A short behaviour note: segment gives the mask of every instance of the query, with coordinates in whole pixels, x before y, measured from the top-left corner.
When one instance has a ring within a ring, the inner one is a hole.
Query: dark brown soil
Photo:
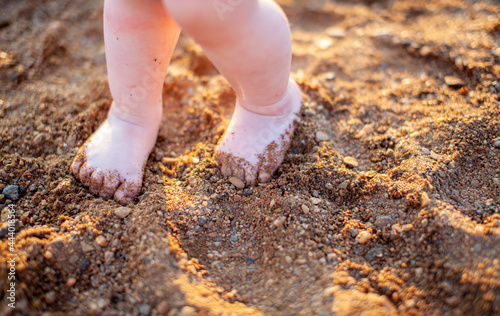
[[[19,199],[0,194],[2,212],[0,278],[2,307],[4,314],[128,315],[132,314],[197,315],[500,315],[500,5],[495,1],[438,0],[348,1],[279,1],[290,18],[293,34],[293,76],[304,91],[304,109],[285,161],[269,183],[239,190],[221,175],[213,159],[213,150],[230,118],[235,97],[227,82],[217,73],[195,42],[183,36],[176,50],[164,88],[165,116],[157,144],[147,163],[143,190],[136,203],[123,210],[116,202],[91,195],[71,174],[68,168],[78,148],[104,119],[111,100],[107,85],[102,28],[102,0],[56,0],[20,1],[0,1],[0,191],[11,184],[19,187]],[[16,311],[8,307],[9,267],[6,261],[16,254]],[[8,204],[14,204],[17,231],[13,250],[8,247]],[[116,214],[131,211],[123,220]]]

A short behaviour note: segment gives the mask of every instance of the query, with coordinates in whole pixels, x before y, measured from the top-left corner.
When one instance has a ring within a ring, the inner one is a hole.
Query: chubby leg
[[[232,120],[216,150],[215,158],[223,174],[227,176],[233,175],[241,178],[252,184],[268,181],[281,163],[289,145],[296,118],[301,106],[301,94],[297,85],[289,80],[291,59],[291,35],[287,19],[279,6],[273,0],[163,0],[169,12],[186,33],[195,39],[202,47],[209,58],[230,83],[237,95],[236,107]]]
[[[132,201],[140,192],[145,162],[155,143],[162,115],[162,88],[168,65],[180,32],[179,27],[169,15],[160,2],[141,0],[106,0],[104,7],[104,34],[109,84],[114,101],[105,121],[80,149],[71,167],[72,172],[94,193],[106,197],[113,197],[118,201],[126,203]]]

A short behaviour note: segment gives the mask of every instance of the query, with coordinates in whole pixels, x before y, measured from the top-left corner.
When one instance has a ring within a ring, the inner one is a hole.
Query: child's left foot
[[[243,107],[237,102],[233,117],[215,152],[215,159],[224,176],[234,176],[244,180],[248,183],[254,185],[258,182],[263,183],[268,181],[281,164],[288,149],[295,126],[295,122],[302,105],[302,97],[299,87],[294,81],[290,80],[287,91],[283,99],[274,105],[259,108],[261,114],[250,111]]]

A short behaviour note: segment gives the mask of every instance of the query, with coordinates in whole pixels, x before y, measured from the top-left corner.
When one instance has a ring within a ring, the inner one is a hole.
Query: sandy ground
[[[92,195],[68,171],[77,149],[104,119],[111,100],[107,84],[102,28],[101,0],[68,0],[0,1],[0,178],[1,240],[0,283],[3,314],[14,314],[8,303],[10,285],[8,259],[17,253],[15,281],[16,313],[30,315],[138,315],[500,315],[500,63],[500,5],[494,1],[439,0],[365,1],[279,1],[290,18],[293,34],[293,76],[304,91],[304,109],[284,163],[268,184],[238,189],[222,176],[213,159],[213,150],[230,119],[235,95],[193,41],[183,36],[175,52],[164,88],[165,121],[146,167],[144,188],[136,202],[128,207]],[[15,215],[15,241],[9,246],[8,224],[10,203]]]

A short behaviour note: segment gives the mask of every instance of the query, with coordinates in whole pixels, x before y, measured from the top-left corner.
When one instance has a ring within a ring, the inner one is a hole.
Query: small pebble
[[[89,260],[85,259],[83,260],[78,264],[78,268],[82,271],[86,269],[87,269],[91,262]]]
[[[320,204],[322,201],[320,198],[316,198],[312,197],[314,198],[310,198],[311,203],[314,205]]]
[[[375,222],[375,226],[381,228],[394,225],[395,223],[395,222],[391,217],[387,216],[382,216],[378,218],[377,219]]]
[[[87,243],[83,242],[81,243],[82,251],[85,253],[90,252],[94,250],[94,248],[90,245]]]
[[[354,157],[348,156],[346,157],[345,157],[343,161],[345,165],[351,168],[355,168],[358,167],[359,163],[358,162]]]
[[[194,275],[198,274],[197,273],[197,270],[196,269],[193,265],[189,265],[188,267],[187,265],[187,270],[185,270]]]
[[[459,88],[465,85],[465,82],[462,80],[456,77],[452,76],[445,76],[444,80],[447,85],[451,87],[458,88]]]
[[[15,185],[9,185],[2,190],[2,194],[8,199],[14,200],[14,201],[18,199],[19,197],[19,187]]]
[[[350,229],[351,235],[353,238],[357,236],[358,234],[358,230],[356,228],[352,228]]]
[[[326,49],[330,47],[334,44],[333,40],[329,38],[322,38],[320,39],[315,41],[315,44],[321,49]]]
[[[245,186],[244,182],[240,179],[236,177],[230,177],[229,180],[235,187],[239,189],[243,189]]]
[[[429,205],[431,201],[428,195],[424,190],[421,194],[421,201],[420,205],[422,208],[425,207]]]
[[[326,189],[331,190],[333,189],[333,185],[330,183],[326,183],[325,185]]]
[[[350,180],[347,180],[343,181],[340,185],[339,183],[338,189],[346,189],[350,182],[348,181]]]
[[[456,67],[460,70],[464,70],[464,64],[463,60],[459,57],[457,57],[454,62]]]
[[[338,38],[344,38],[346,35],[346,31],[345,29],[340,27],[333,26],[331,27],[330,27],[325,30],[325,34],[331,37]]]
[[[423,274],[423,268],[420,267],[415,269],[415,273],[417,277],[418,278],[422,276]]]
[[[437,160],[436,161],[440,159],[438,158],[440,158],[438,154],[433,151],[430,152],[430,156],[433,160]]]
[[[324,290],[324,295],[327,296],[333,296],[336,290],[337,292],[339,288],[339,286],[332,286],[334,287],[329,287]]]
[[[180,311],[178,315],[179,316],[194,316],[196,312],[196,311],[193,307],[189,306],[184,306]]]
[[[494,140],[494,146],[498,148],[500,148],[500,138],[498,138]]]
[[[302,204],[301,207],[302,212],[307,215],[308,214],[310,210],[309,207],[304,204]]]
[[[147,304],[140,304],[138,307],[139,313],[142,315],[149,315],[151,310],[151,306]]]
[[[413,308],[416,304],[415,300],[411,299],[410,299],[406,301],[405,304],[408,308]]]
[[[233,242],[237,242],[238,240],[238,236],[236,235],[232,235],[230,238],[231,241]]]
[[[3,222],[7,222],[9,218],[10,212],[10,208],[8,207],[4,207],[1,212],[1,221]]]
[[[362,231],[357,235],[356,240],[359,244],[363,244],[370,240],[372,237],[372,236],[369,232],[365,231]]]
[[[99,246],[104,247],[106,246],[108,242],[107,241],[105,237],[101,235],[99,236],[95,239],[95,241]]]
[[[114,210],[114,214],[121,219],[123,219],[127,217],[132,211],[132,209],[128,207],[120,207]]]
[[[67,138],[66,142],[67,146],[71,148],[74,147],[75,147],[77,139],[76,134],[72,134]]]
[[[47,133],[39,133],[33,140],[34,144],[40,147],[44,144],[49,136]]]
[[[430,55],[431,53],[432,55],[432,49],[428,46],[424,45],[419,51],[419,53],[422,57],[426,57]]]
[[[451,294],[453,292],[453,288],[451,283],[446,281],[442,281],[438,286],[438,288],[442,291],[447,294]]]
[[[44,253],[44,258],[47,260],[52,260],[53,258],[53,254],[51,252],[47,251]]]
[[[326,134],[326,133],[322,131],[318,131],[316,134],[315,138],[317,142],[327,141],[329,138],[328,134]]]
[[[204,225],[205,224],[207,220],[206,217],[202,216],[198,218],[198,222],[200,226]]]
[[[459,296],[453,296],[448,298],[447,298],[444,300],[447,305],[454,307],[458,305],[460,303],[461,299]]]
[[[383,257],[385,255],[380,247],[375,247],[373,248],[372,248],[366,253],[365,258],[368,261],[372,261]]]
[[[479,187],[480,184],[478,180],[477,179],[473,179],[471,182],[471,186],[474,187]]]
[[[75,285],[76,283],[76,279],[71,277],[67,280],[66,285],[69,287],[71,287]]]
[[[162,160],[161,161],[164,165],[171,166],[172,166],[178,163],[179,161],[179,159],[178,158],[164,157],[160,159]]]
[[[48,292],[45,296],[45,300],[47,304],[52,304],[56,302],[56,293],[55,291],[52,291]]]
[[[104,257],[105,257],[105,261],[106,265],[110,265],[114,260],[114,253],[110,251],[106,251]]]
[[[295,262],[300,265],[305,264],[307,263],[307,259],[302,258],[298,258]]]
[[[367,136],[373,134],[374,130],[373,123],[368,124],[364,125],[362,129],[356,134],[356,138],[359,138]]]
[[[271,208],[275,205],[276,202],[275,199],[272,199],[269,205],[270,209]]]
[[[426,148],[421,148],[422,153],[426,155],[430,155],[430,151]]]
[[[233,199],[234,202],[238,202],[242,200],[240,199],[242,199],[240,195],[235,195]]]
[[[335,80],[336,76],[336,74],[334,72],[330,71],[322,74],[325,79],[330,81]]]
[[[160,315],[166,315],[170,312],[172,308],[171,309],[171,304],[167,301],[163,301],[159,303],[157,307],[157,310]]]
[[[403,232],[407,232],[412,230],[413,228],[413,224],[406,224],[401,227],[401,228]]]
[[[274,220],[272,225],[276,227],[277,228],[281,227],[284,222],[285,222],[286,218],[285,216],[279,216],[278,218]]]

